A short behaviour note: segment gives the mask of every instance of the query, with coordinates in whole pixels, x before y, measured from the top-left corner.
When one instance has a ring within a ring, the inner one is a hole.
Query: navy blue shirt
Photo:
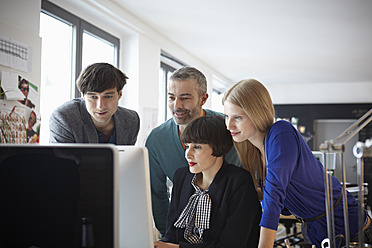
[[[99,143],[108,143],[117,145],[116,144],[116,133],[114,129],[114,131],[109,138],[108,140],[107,137],[107,136],[97,130],[98,134]]]

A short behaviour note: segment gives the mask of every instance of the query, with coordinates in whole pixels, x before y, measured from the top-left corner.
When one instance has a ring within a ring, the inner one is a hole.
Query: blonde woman
[[[328,236],[325,209],[325,196],[323,166],[314,156],[299,132],[288,121],[279,121],[274,123],[274,109],[269,92],[261,83],[252,79],[239,81],[227,91],[223,99],[226,126],[231,133],[243,167],[250,171],[254,179],[256,187],[261,194],[263,212],[260,224],[261,228],[259,244],[259,248],[268,247],[272,248],[274,242],[279,219],[281,213],[286,215],[293,214],[304,221],[303,235],[309,238],[312,243],[319,247],[322,240]],[[333,199],[336,235],[344,233],[343,204],[341,200],[341,184],[335,177],[330,177],[333,187]],[[350,236],[357,239],[358,225],[358,203],[348,191],[347,196],[349,214]],[[370,220],[365,213],[365,233],[369,234]],[[367,236],[365,240],[371,240]]]

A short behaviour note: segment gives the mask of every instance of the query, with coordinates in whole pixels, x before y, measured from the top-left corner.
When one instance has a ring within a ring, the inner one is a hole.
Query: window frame
[[[167,78],[168,73],[172,73],[177,69],[163,62],[161,62],[160,68],[162,69],[163,73],[163,92],[165,97],[164,102],[164,106],[162,111],[164,111],[164,120],[162,121],[166,121],[169,117],[167,116],[168,110],[168,90],[168,76]]]
[[[92,24],[78,17],[56,5],[46,0],[42,0],[41,7],[41,12],[57,19],[72,26],[73,30],[73,36],[72,45],[73,49],[72,53],[72,73],[71,78],[72,90],[70,98],[80,98],[80,93],[75,83],[82,70],[83,33],[85,32],[104,40],[109,42],[114,45],[115,52],[114,59],[117,62],[113,64],[115,67],[119,67],[120,39],[114,36]]]
[[[162,49],[160,55],[161,59],[160,64],[160,69],[162,70],[163,74],[162,82],[160,82],[162,86],[161,90],[162,90],[163,95],[162,103],[161,101],[160,108],[164,113],[162,116],[163,120],[160,121],[166,121],[172,116],[168,116],[168,73],[172,73],[179,68],[185,66],[187,66],[187,64],[179,60]]]

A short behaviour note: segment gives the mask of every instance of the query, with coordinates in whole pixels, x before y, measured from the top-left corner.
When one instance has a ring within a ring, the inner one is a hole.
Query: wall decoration
[[[17,41],[13,39],[2,36],[0,36],[0,64],[19,70],[26,72],[31,72],[32,68],[32,48],[30,45]]]

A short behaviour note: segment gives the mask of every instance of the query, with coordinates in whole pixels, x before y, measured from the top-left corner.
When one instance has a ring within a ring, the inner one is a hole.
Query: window
[[[213,88],[212,95],[211,100],[212,98],[211,108],[215,111],[223,113],[224,111],[224,109],[222,103],[222,99],[224,95],[223,93],[218,91],[214,89]]]
[[[115,61],[115,48],[113,44],[107,42],[99,37],[97,37],[94,35],[84,31],[83,35],[82,64],[82,68],[84,68],[91,64],[95,61],[107,62],[112,64],[116,64]]]
[[[168,100],[168,81],[172,73],[177,69],[183,66],[187,66],[184,63],[178,60],[166,52],[165,51],[161,51],[161,55],[160,78],[159,80],[160,84],[160,91],[159,89],[160,95],[160,106],[159,123],[161,123],[167,120],[172,117],[172,115],[169,109],[167,104]]]
[[[222,99],[224,95],[228,88],[228,84],[225,81],[214,75],[213,74],[212,81],[213,89],[211,98],[212,98],[211,106],[213,110],[223,113],[224,111],[222,103]]]
[[[171,114],[167,104],[168,100],[168,89],[167,91],[168,85],[168,81],[171,75],[176,69],[162,62],[161,61],[160,76],[160,85],[161,89],[160,90],[161,94],[160,95],[160,108],[161,112],[159,121],[160,123],[170,118]]]
[[[47,1],[42,0],[42,10],[40,16],[40,36],[42,40],[41,86],[40,99],[40,110],[43,124],[41,130],[40,143],[49,143],[49,117],[54,110],[65,102],[76,97],[80,97],[80,93],[76,87],[75,82],[82,69],[91,64],[97,62],[106,62],[118,67],[119,47],[120,42],[119,39]]]

